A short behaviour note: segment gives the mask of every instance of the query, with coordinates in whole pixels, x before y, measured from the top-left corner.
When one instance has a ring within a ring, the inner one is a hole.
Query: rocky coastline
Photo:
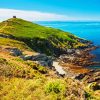
[[[80,100],[80,99],[84,100],[90,98],[99,98],[99,96],[100,92],[97,90],[100,90],[100,70],[98,69],[92,69],[92,66],[98,65],[100,66],[100,62],[96,62],[92,60],[96,56],[91,54],[91,51],[96,49],[99,47],[95,46],[94,46],[92,42],[84,39],[79,38],[70,33],[61,31],[62,30],[58,30],[51,28],[50,29],[30,22],[21,19],[13,18],[15,19],[10,19],[7,21],[1,23],[1,27],[3,27],[0,33],[0,82],[3,84],[0,84],[0,88],[2,91],[1,97],[2,95],[2,97],[15,95],[15,99],[20,97],[20,94],[22,94],[22,97],[26,97],[26,95],[29,95],[28,97],[32,97],[33,100],[33,95],[39,100],[44,97],[44,99],[50,95],[50,97],[56,98],[55,100],[62,100],[63,96],[65,99],[72,100]],[[91,68],[88,68],[88,66],[91,66]],[[13,29],[18,31],[13,31]],[[26,94],[26,90],[27,92],[29,94]],[[8,92],[11,91],[11,94]],[[39,35],[37,34],[35,33],[39,33]],[[21,93],[18,91],[22,91]],[[57,95],[57,99],[55,96]],[[38,98],[40,95],[40,99]],[[35,95],[40,94],[37,96]],[[35,25],[36,29],[34,27]],[[7,31],[5,30],[8,29]],[[15,87],[17,88],[12,88]],[[24,93],[22,92],[25,91]]]
[[[66,76],[70,77],[74,77],[74,78],[78,76],[80,76],[80,74],[83,74],[90,73],[92,70],[95,74],[96,69],[91,68],[93,67],[89,68],[87,67],[95,65],[100,65],[100,62],[96,62],[92,60],[92,59],[96,57],[95,55],[91,54],[91,51],[96,49],[100,47],[96,46],[94,46],[92,42],[86,40],[86,43],[85,41],[83,42],[87,44],[87,47],[83,48],[75,49],[67,49],[67,53],[59,56],[59,58],[57,59],[59,63],[59,65],[61,65],[66,72],[67,73]]]
[[[100,65],[100,62],[96,62],[91,59],[95,58],[95,55],[91,54],[90,52],[93,50],[97,49],[99,47],[92,45],[94,44],[90,41],[76,37],[72,35],[71,34],[71,38],[74,40],[75,38],[77,42],[84,44],[84,45],[77,46],[77,48],[73,48],[75,47],[73,43],[72,42],[68,42],[68,45],[71,45],[71,48],[69,49],[62,47],[64,48],[60,48],[59,45],[57,48],[53,48],[50,44],[49,42],[51,41],[45,43],[44,41],[44,43],[40,42],[39,43],[38,47],[39,47],[41,43],[43,47],[43,43],[46,47],[50,47],[56,56],[53,55],[49,56],[46,55],[46,52],[42,53],[44,52],[41,52],[34,54],[25,53],[17,48],[11,48],[7,47],[3,48],[1,46],[2,51],[6,51],[10,53],[13,56],[17,56],[24,60],[30,60],[35,62],[39,64],[40,65],[47,67],[55,71],[55,75],[56,74],[60,76],[67,77],[72,77],[74,78],[80,75],[81,74],[89,73],[92,69],[93,71],[92,66],[90,70],[88,67],[91,66],[96,65]],[[7,38],[17,40],[13,35],[10,35],[0,34],[0,38]],[[26,39],[22,40],[20,41],[24,41],[26,43]],[[54,40],[54,37],[51,38],[49,38]],[[42,48],[42,51],[43,51],[44,48]],[[56,40],[53,42],[57,42]],[[28,45],[30,45],[31,44],[26,44]],[[95,68],[94,71],[92,72],[95,72]],[[33,41],[34,40],[30,41],[33,42]],[[32,43],[35,44],[37,43]]]
[[[36,55],[30,54],[32,55],[28,54],[25,54],[20,50],[17,48],[11,48],[7,47],[3,48],[1,46],[2,50],[2,51],[6,51],[11,52],[9,53],[13,56],[18,56],[24,60],[29,60],[34,61],[39,64],[43,66],[44,66],[48,67],[47,66],[51,69],[53,69],[56,73],[57,74],[60,76],[74,77],[74,78],[79,75],[82,74],[90,72],[92,69],[93,68],[89,69],[88,66],[99,65],[100,65],[100,62],[96,62],[91,59],[95,58],[95,55],[94,55],[90,53],[91,51],[96,49],[100,47],[98,47],[93,45],[94,44],[90,41],[89,41],[82,39],[79,38],[78,41],[82,42],[80,43],[84,43],[88,46],[77,48],[79,49],[67,49],[66,52],[65,52],[59,56],[56,57],[52,56],[47,56],[46,54],[38,53],[34,54]],[[59,70],[58,66],[60,66],[60,68]],[[60,69],[62,69],[62,73],[60,70]],[[6,36],[5,38],[7,38]],[[57,66],[56,65],[57,63]]]

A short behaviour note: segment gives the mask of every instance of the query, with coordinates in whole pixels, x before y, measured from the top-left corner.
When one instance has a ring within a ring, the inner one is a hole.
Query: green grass
[[[57,29],[49,28],[38,25],[34,23],[30,22],[20,19],[16,18],[11,18],[13,19],[8,19],[8,20],[1,23],[0,25],[1,29],[0,31],[1,33],[5,33],[6,35],[6,33],[14,35],[16,37],[31,38],[37,37],[42,38],[46,38],[52,35],[58,36],[59,38],[71,40],[70,36],[67,35],[72,35],[67,32],[64,32]]]
[[[66,82],[64,79],[60,79],[44,78],[46,77],[42,78],[34,78],[33,80],[31,79],[30,79],[26,80],[28,79],[14,78],[9,78],[11,79],[5,78],[3,76],[3,80],[1,77],[0,84],[0,98],[3,100],[81,100],[81,99],[84,94],[84,90],[82,90],[82,85],[71,79],[66,79]],[[76,87],[78,88],[73,88],[74,85],[78,86]],[[69,84],[70,80],[72,83]],[[49,86],[53,85],[52,86],[52,87]],[[67,88],[68,87],[70,88]]]
[[[44,67],[34,63],[35,62],[28,61],[24,61],[21,59],[17,57],[15,57],[8,59],[6,56],[6,59],[2,57],[0,57],[0,100],[100,100],[99,94],[100,96],[100,90],[93,90],[96,85],[96,83],[95,83],[88,85],[86,83],[86,87],[82,82],[80,82],[74,79],[68,78],[60,78],[50,75],[47,78],[46,74],[48,74],[49,69],[47,69]]]
[[[64,81],[58,80],[55,81],[55,80],[51,81],[50,81],[46,84],[45,89],[46,93],[51,93],[52,92],[57,94],[62,92],[62,94],[65,90],[66,89]]]
[[[58,29],[51,28],[42,26],[28,21],[23,20],[23,19],[16,18],[13,18],[9,19],[5,21],[0,23],[0,34],[11,35],[17,39],[18,40],[22,41],[26,44],[32,49],[38,52],[46,53],[48,55],[59,55],[61,52],[66,51],[67,48],[77,48],[81,46],[85,46],[85,45],[79,42],[78,43],[78,38],[70,33],[62,31]]]
[[[42,78],[43,74],[44,74],[48,73],[48,69],[35,63],[36,62],[25,61],[20,58],[16,57],[12,58],[10,56],[10,59],[2,57],[0,57],[0,76],[11,77],[23,78],[32,79],[35,77],[40,77],[41,76]]]
[[[31,48],[30,48],[23,42],[12,39],[6,38],[0,38],[0,46],[6,46],[11,47],[15,47],[21,50],[27,50],[32,51]]]

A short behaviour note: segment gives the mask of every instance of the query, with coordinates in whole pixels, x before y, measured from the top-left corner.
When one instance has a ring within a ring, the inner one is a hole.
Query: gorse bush
[[[46,84],[45,89],[46,94],[47,93],[52,93],[50,92],[58,93],[66,91],[65,90],[65,83],[64,85],[63,81],[59,80],[53,81],[55,80],[51,81],[50,81]]]

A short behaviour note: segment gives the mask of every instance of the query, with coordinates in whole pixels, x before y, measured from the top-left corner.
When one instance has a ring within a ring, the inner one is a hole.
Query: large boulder
[[[44,54],[39,54],[37,55],[32,57],[33,62],[34,61],[38,61],[39,64],[43,66],[50,66],[48,67],[52,66],[53,62],[53,60],[51,56],[48,56]]]
[[[53,63],[53,60],[51,56],[48,56],[44,54],[38,54],[36,55],[21,55],[20,58],[22,58],[24,60],[30,60],[35,61],[42,66],[47,66],[51,67]]]

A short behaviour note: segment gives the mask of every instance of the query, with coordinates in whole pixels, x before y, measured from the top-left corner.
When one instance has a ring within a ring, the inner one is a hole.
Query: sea
[[[82,38],[92,41],[94,45],[99,46],[100,46],[100,22],[78,22],[80,21],[76,22],[78,21],[73,22],[61,21],[39,21],[35,23],[48,27],[51,27],[63,30],[64,31],[69,32],[81,38]],[[91,53],[97,56],[95,57],[97,58],[95,58],[91,60],[100,62],[100,48],[97,49],[92,51]],[[100,66],[99,66],[93,65],[95,66],[91,66],[88,68],[92,68],[95,69],[93,68],[100,69]]]

